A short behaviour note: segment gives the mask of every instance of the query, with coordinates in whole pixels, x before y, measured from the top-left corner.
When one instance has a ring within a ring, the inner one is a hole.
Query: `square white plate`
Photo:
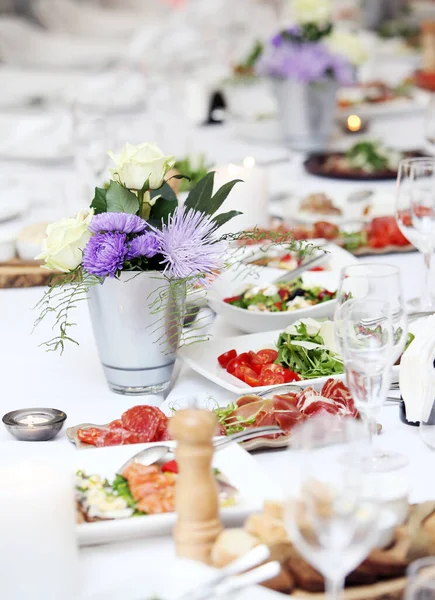
[[[278,485],[273,482],[254,458],[235,443],[215,453],[213,465],[221,471],[239,492],[239,500],[237,505],[222,509],[221,514],[222,521],[227,525],[240,525],[252,511],[261,510],[265,500],[281,498],[281,492]],[[79,543],[83,546],[113,542],[140,537],[170,533],[176,521],[175,513],[162,514],[131,518],[78,524],[77,529]],[[118,468],[146,445],[139,444],[132,446],[124,446],[94,449],[77,453],[75,459],[75,469],[82,470],[89,474],[97,474],[112,481]]]
[[[147,560],[143,564],[136,578],[129,578],[122,586],[114,588],[107,588],[105,592],[89,595],[84,595],[81,600],[121,600],[149,600],[153,598],[160,598],[164,600],[173,600],[185,594],[209,580],[216,573],[215,569],[200,563],[185,559],[178,558],[167,561],[152,560],[152,564]],[[252,586],[237,593],[237,600],[278,600],[283,598],[282,594],[272,591],[260,586]]]
[[[178,355],[190,368],[225,389],[238,395],[253,394],[280,386],[264,386],[252,387],[230,374],[220,366],[217,360],[218,356],[232,349],[236,350],[238,354],[243,352],[256,351],[266,348],[276,349],[276,343],[282,330],[223,338],[216,338],[202,343],[187,345],[179,350]],[[304,387],[313,386],[318,390],[330,376],[299,381],[294,384]],[[392,370],[393,376],[391,381],[398,382],[398,371],[399,367],[395,366]],[[345,374],[334,375],[333,378],[341,381],[345,381]]]

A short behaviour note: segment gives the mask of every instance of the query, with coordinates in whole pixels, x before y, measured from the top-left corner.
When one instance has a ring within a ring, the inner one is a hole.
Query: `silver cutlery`
[[[117,470],[117,474],[121,475],[130,463],[135,463],[147,466],[154,464],[163,458],[168,452],[173,451],[176,447],[176,441],[172,440],[156,444],[150,443],[148,447],[139,452],[134,455]],[[264,426],[261,427],[249,429],[224,437],[217,438],[214,442],[215,451],[221,450],[234,442],[240,442],[272,434],[282,433],[282,430],[277,426]]]
[[[434,311],[419,311],[417,312],[412,312],[407,314],[407,319],[409,323],[415,320],[426,316],[430,316],[434,314]],[[360,321],[363,327],[371,327],[375,326],[379,324],[385,320],[384,318],[375,318],[377,319],[365,320]],[[401,311],[394,312],[392,316],[395,320],[401,316]]]
[[[269,388],[261,392],[256,393],[256,395],[263,398],[267,398],[267,396],[277,394],[284,394],[292,392],[296,392],[297,393],[302,392],[304,388],[300,386],[293,384],[282,384],[274,387],[273,388]]]
[[[282,283],[296,279],[302,274],[306,271],[312,268],[316,265],[326,260],[327,253],[325,252],[321,254],[303,263],[303,264],[291,271],[287,272],[283,275],[273,280],[272,283],[276,284],[278,283]]]
[[[257,583],[269,579],[277,574],[275,566],[271,569],[267,566],[275,563],[267,563],[258,568],[262,570],[258,573],[254,573],[257,569],[251,570],[267,560],[270,555],[270,549],[265,545],[258,545],[246,554],[222,569],[217,574],[197,588],[190,590],[176,600],[198,600],[207,599],[217,595],[222,595],[223,591],[219,592],[223,587],[226,592]],[[255,582],[250,580],[247,582],[246,578],[241,579],[242,575],[254,574]],[[271,571],[275,574],[270,575]],[[268,567],[267,569],[263,569],[263,567]],[[232,586],[237,585],[237,587]]]

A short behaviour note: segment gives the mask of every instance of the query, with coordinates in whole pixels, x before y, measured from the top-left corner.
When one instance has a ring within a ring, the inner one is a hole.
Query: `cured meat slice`
[[[107,428],[112,430],[115,429],[123,429],[122,423],[121,419],[117,419],[108,424]]]
[[[315,391],[313,387],[307,387],[306,389],[301,392],[297,403],[297,408],[302,412],[304,412],[305,405],[306,406],[313,401],[312,399],[313,397],[317,397],[319,396],[318,392]]]
[[[265,412],[273,412],[273,401],[269,400],[259,399],[258,401],[250,403],[237,407],[235,411],[226,419],[226,423],[230,424],[235,422],[239,420],[249,420],[262,411]],[[258,425],[256,421],[256,426]]]
[[[270,426],[277,425],[276,417],[274,412],[260,411],[256,419],[255,423],[250,427],[255,427]],[[264,438],[267,439],[273,439],[277,438],[281,434],[272,434],[270,435],[265,435]]]
[[[304,419],[304,415],[296,408],[294,406],[293,410],[278,410],[274,413],[276,421],[279,426],[284,433],[288,434],[294,426],[297,423]]]
[[[80,442],[91,445],[96,445],[98,439],[99,439],[103,436],[104,432],[103,428],[91,427],[86,428],[82,428],[77,431],[77,436]]]
[[[146,405],[144,406],[136,406],[124,412],[121,418],[123,428],[131,432],[146,434],[146,440],[143,440],[149,442],[154,440],[161,420],[161,415],[163,414],[158,408]]]
[[[323,412],[333,415],[339,415],[340,410],[336,403],[327,399],[323,398],[319,396],[319,399],[310,403],[304,411],[304,415],[307,416],[319,415]]]
[[[96,441],[96,446],[99,447],[114,446],[123,444],[123,430],[119,429],[106,429],[100,437]]]
[[[332,379],[329,379],[324,385],[321,392],[322,396],[332,399],[340,406],[340,414],[344,415],[350,415],[355,417],[358,415],[358,411],[356,410],[352,396],[349,390],[343,382]]]
[[[239,397],[236,403],[237,406],[240,407],[245,405],[254,403],[260,401],[264,401],[262,400],[264,399],[259,396],[255,395],[247,395],[245,396]]]
[[[133,463],[126,468],[123,473],[124,478],[127,479],[132,496],[137,503],[137,509],[148,514],[153,514],[173,511],[175,499],[175,477],[161,473],[159,468],[155,465],[147,466]]]
[[[289,410],[293,408],[297,408],[298,400],[299,400],[300,392],[293,392],[288,394],[278,395],[273,395],[273,404],[274,410]]]

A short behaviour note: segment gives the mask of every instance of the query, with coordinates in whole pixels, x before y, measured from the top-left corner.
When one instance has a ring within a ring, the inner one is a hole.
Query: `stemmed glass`
[[[339,325],[342,347],[342,353],[347,383],[357,408],[367,422],[373,439],[373,435],[377,430],[377,416],[388,392],[391,380],[391,371],[395,358],[395,329],[393,325],[393,315],[391,305],[382,299],[367,299],[365,300],[350,300],[342,305],[339,314]],[[372,443],[372,454],[365,467],[378,471],[385,471],[399,468],[409,463],[405,456],[395,453],[388,453],[380,450]]]
[[[432,153],[435,152],[435,95],[431,93],[431,97],[425,113],[424,124],[424,133],[426,142],[430,149]]]
[[[396,194],[396,218],[398,226],[405,237],[423,254],[425,271],[421,298],[413,300],[412,304],[418,306],[419,310],[428,311],[435,309],[435,303],[430,290],[430,278],[431,260],[435,245],[435,158],[417,158],[401,160],[398,172]]]
[[[407,340],[407,320],[399,267],[381,263],[360,263],[344,267],[341,272],[337,295],[337,301],[335,313],[335,329],[339,350],[343,354],[340,325],[341,320],[339,316],[340,310],[344,303],[351,299],[364,301],[373,299],[382,300],[390,305],[392,324],[394,329],[393,350],[393,365],[399,359],[405,347]]]
[[[408,583],[405,596],[405,600],[435,600],[435,558],[432,556],[416,560],[408,567],[407,572]]]
[[[368,453],[368,432],[363,423],[349,419],[341,419],[329,415],[315,417],[292,430],[292,450],[295,459],[284,506],[285,525],[292,543],[304,558],[326,578],[326,593],[328,600],[338,600],[342,594],[345,577],[362,562],[377,542],[379,533],[379,508],[371,481],[371,475],[360,468],[361,461]],[[342,460],[345,455],[349,460]]]

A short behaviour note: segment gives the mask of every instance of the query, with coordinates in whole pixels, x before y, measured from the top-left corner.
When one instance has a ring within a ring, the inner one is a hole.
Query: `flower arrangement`
[[[107,278],[118,278],[122,272],[129,271],[133,277],[144,271],[156,272],[175,286],[181,285],[183,289],[206,285],[214,276],[225,268],[228,260],[228,241],[245,234],[218,236],[217,230],[241,212],[234,210],[217,213],[238,180],[229,181],[214,193],[214,172],[207,173],[191,190],[184,204],[180,206],[174,192],[168,183],[176,159],[172,156],[166,156],[155,144],[145,143],[138,146],[126,144],[119,156],[108,152],[115,164],[110,182],[103,188],[97,188],[89,210],[81,211],[74,217],[64,219],[48,226],[41,254],[36,258],[44,260],[44,267],[56,271],[50,286],[39,303],[40,314],[36,324],[49,315],[54,316],[59,333],[46,344],[49,350],[63,350],[65,341],[74,341],[70,335],[71,324],[68,313],[81,300],[85,300],[91,286],[104,283]],[[160,291],[158,299],[149,299],[150,308],[156,312],[165,299]],[[290,247],[300,249],[289,234]],[[261,232],[255,232],[249,237],[263,239]],[[176,179],[184,178],[183,174],[175,174]],[[178,295],[172,288],[172,295]]]
[[[258,62],[256,68],[259,75],[282,79],[291,79],[304,83],[324,82],[333,79],[342,85],[351,85],[354,81],[354,68],[366,60],[366,54],[358,36],[345,31],[336,30],[332,20],[332,0],[293,0],[292,7],[294,25],[273,37]]]

